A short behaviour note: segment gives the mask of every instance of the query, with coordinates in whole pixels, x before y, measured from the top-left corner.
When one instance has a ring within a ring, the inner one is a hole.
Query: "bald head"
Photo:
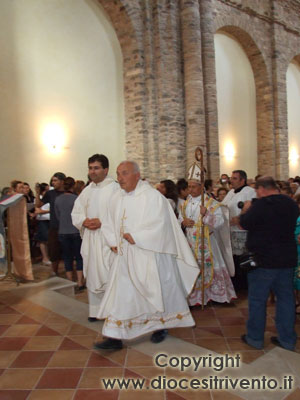
[[[136,188],[137,184],[140,179],[140,174],[139,167],[137,163],[133,161],[124,161],[119,164],[119,165],[117,169],[117,178],[120,185],[122,189],[123,189],[127,192],[131,192],[132,191]]]

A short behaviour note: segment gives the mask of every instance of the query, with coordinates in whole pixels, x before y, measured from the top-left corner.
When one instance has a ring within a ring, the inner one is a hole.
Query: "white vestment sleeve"
[[[87,212],[86,197],[84,192],[82,192],[77,198],[75,201],[71,215],[73,225],[80,231],[81,236],[82,236],[84,228],[82,225],[85,220],[87,217]]]

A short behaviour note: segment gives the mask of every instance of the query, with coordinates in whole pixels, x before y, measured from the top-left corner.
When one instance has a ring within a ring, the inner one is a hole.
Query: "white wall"
[[[87,169],[87,158],[97,152],[106,154],[111,162],[111,171],[114,175],[117,163],[124,158],[125,127],[124,118],[122,64],[122,54],[115,32],[100,5],[94,0],[0,0],[0,150],[2,167],[0,171],[0,188],[6,185],[13,179],[19,179],[33,183],[37,181],[47,181],[54,172],[61,171],[78,179],[86,179]],[[64,131],[65,140],[61,151],[53,153],[49,152],[42,139],[43,130],[48,123],[55,123],[60,125]]]
[[[298,64],[294,63],[290,63],[287,72],[286,76],[287,84],[287,97],[288,119],[288,128],[289,150],[289,172],[290,176],[295,177],[296,175],[300,175],[300,164],[299,160],[300,146],[300,114],[299,110],[300,104],[300,68]]]
[[[249,178],[254,178],[257,173],[257,140],[256,117],[256,96],[253,72],[249,61],[244,51],[238,42],[225,34],[217,33],[215,37],[216,72],[219,139],[220,167],[220,172],[230,174],[235,169],[242,169],[246,171]]]

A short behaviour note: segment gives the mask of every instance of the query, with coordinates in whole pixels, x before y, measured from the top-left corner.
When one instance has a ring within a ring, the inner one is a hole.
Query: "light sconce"
[[[290,149],[289,159],[292,166],[297,166],[299,160],[299,156],[297,148],[294,146],[293,145]]]
[[[225,143],[224,150],[224,156],[226,161],[228,162],[232,162],[234,160],[235,156],[236,153],[235,148],[232,142],[228,141],[229,142]]]
[[[50,153],[57,153],[61,152],[64,147],[66,139],[66,136],[65,131],[62,125],[58,123],[47,123],[44,128],[42,134],[42,139],[44,144],[47,148]]]

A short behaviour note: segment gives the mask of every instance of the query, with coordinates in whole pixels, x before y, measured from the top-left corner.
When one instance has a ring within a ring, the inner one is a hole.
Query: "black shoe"
[[[75,293],[80,293],[84,291],[86,287],[83,285],[81,286],[79,286],[75,287]]]
[[[244,335],[241,335],[241,339],[245,344],[249,345],[246,338],[246,334],[242,334]]]
[[[246,344],[249,346],[253,347],[255,346],[251,346],[247,341],[247,336],[248,335],[244,334],[242,335],[241,336],[241,340]]]
[[[165,340],[166,337],[168,333],[168,330],[164,329],[162,330],[160,330],[153,333],[150,340],[151,340],[152,343],[159,343]]]
[[[284,348],[281,344],[276,336],[272,336],[270,339],[271,343],[279,347]]]
[[[94,343],[94,349],[112,349],[116,350],[121,349],[123,348],[123,344],[121,340],[109,338],[101,342],[98,342]]]
[[[275,345],[276,346],[280,347],[286,350],[293,351],[294,351],[294,350],[286,348],[282,345],[276,336],[272,336],[270,339],[271,343]]]
[[[95,317],[88,317],[88,321],[91,322],[95,322],[99,320]]]

